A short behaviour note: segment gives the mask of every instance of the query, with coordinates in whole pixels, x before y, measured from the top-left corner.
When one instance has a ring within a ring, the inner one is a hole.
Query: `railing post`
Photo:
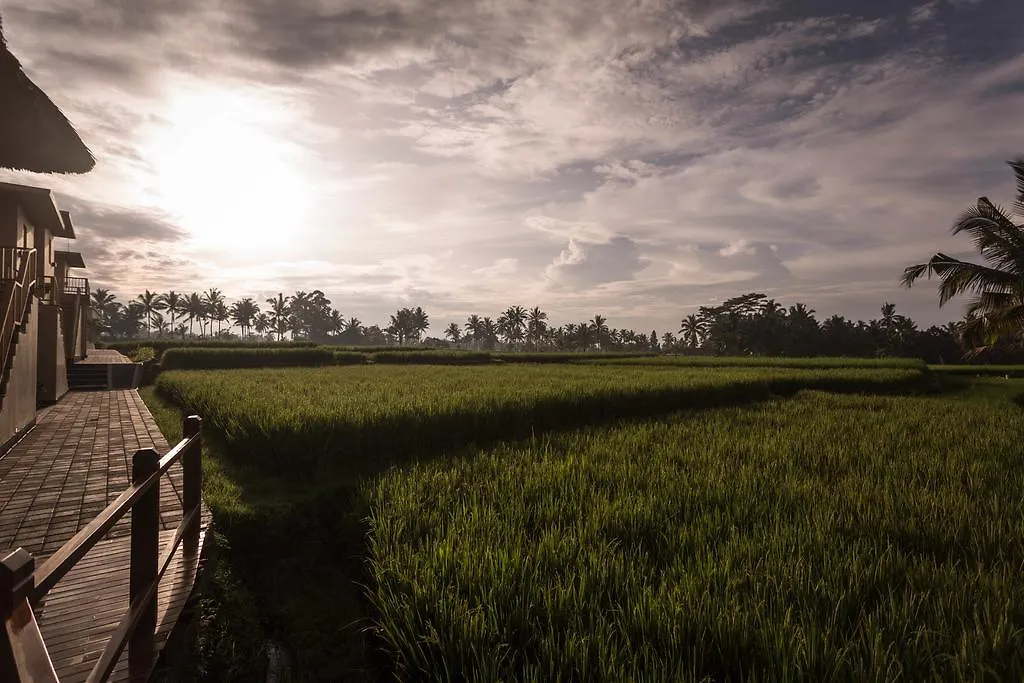
[[[34,559],[31,554],[21,548],[0,555],[0,681],[18,681],[19,677],[12,644],[9,639],[6,626],[16,607],[25,599],[29,599],[34,588]]]
[[[129,642],[129,676],[132,681],[144,681],[148,679],[154,660],[154,642],[157,614],[156,597],[143,607],[137,604],[157,578],[158,570],[159,540],[160,487],[158,481],[138,499],[131,511],[130,564],[129,596],[131,609],[141,608],[142,614]],[[135,451],[132,463],[132,484],[138,487],[158,470],[160,456],[153,447]]]
[[[202,449],[202,419],[197,415],[191,415],[183,418],[183,437],[188,438],[193,438],[191,445],[183,452],[181,458],[183,473],[183,493],[182,497],[183,515],[187,515],[194,510],[196,513],[191,524],[186,530],[183,541],[185,554],[192,554],[198,549],[201,518],[202,463],[201,459]]]

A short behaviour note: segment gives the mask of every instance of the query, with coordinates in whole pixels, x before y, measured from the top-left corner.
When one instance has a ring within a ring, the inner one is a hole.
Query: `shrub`
[[[329,350],[321,348],[172,348],[164,352],[161,361],[161,366],[164,370],[187,369],[215,369],[314,366],[332,365],[335,361],[335,354]]]
[[[370,357],[373,362],[380,364],[468,364],[489,363],[492,359],[492,354],[485,352],[480,352],[449,350],[412,350],[410,351],[388,351],[375,353]]]

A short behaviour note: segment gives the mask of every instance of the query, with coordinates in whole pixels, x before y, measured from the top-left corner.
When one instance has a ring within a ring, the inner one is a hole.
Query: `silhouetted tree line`
[[[604,316],[553,326],[544,310],[513,305],[495,317],[471,314],[462,325],[453,321],[444,329],[442,337],[424,337],[431,325],[429,315],[420,307],[403,307],[390,316],[387,326],[365,325],[356,317],[343,317],[321,290],[302,291],[267,299],[262,307],[250,296],[228,305],[221,291],[214,288],[202,293],[181,294],[145,292],[126,304],[119,303],[106,289],[93,292],[94,324],[102,338],[235,338],[259,340],[303,339],[328,344],[359,345],[416,345],[484,350],[563,351],[656,351],[668,353],[721,355],[891,357],[919,357],[931,363],[961,363],[973,347],[963,341],[964,321],[921,329],[909,318],[896,312],[894,304],[883,304],[878,318],[855,322],[837,314],[820,321],[805,304],[799,303],[786,307],[758,292],[733,297],[715,306],[704,306],[681,320],[679,330],[662,334],[611,327]],[[993,345],[976,359],[980,362],[1024,362],[1024,350],[1016,338]]]

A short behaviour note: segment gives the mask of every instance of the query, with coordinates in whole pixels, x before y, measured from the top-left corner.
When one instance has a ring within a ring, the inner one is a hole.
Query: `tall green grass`
[[[335,353],[325,348],[245,348],[239,347],[217,348],[190,347],[188,348],[170,348],[163,352],[160,363],[162,370],[189,369],[210,369],[311,366],[331,365],[336,362]]]
[[[842,680],[1021,680],[1024,672],[1024,453],[1020,446],[1021,412],[1011,401],[969,401],[930,397],[870,397],[804,393],[791,400],[677,415],[667,419],[577,431],[494,448],[461,459],[426,462],[385,474],[369,491],[371,598],[378,614],[376,627],[403,680],[550,681]]]
[[[924,369],[926,366],[922,360],[913,358],[860,358],[838,357],[798,357],[734,356],[680,355],[659,355],[644,357],[607,357],[592,359],[583,354],[573,360],[583,363],[646,365],[694,367],[770,367],[812,369],[856,368],[867,369]]]
[[[164,373],[157,380],[157,390],[168,399],[203,416],[224,437],[231,450],[274,473],[304,476],[327,471],[376,471],[392,463],[501,439],[522,438],[538,432],[610,420],[669,413],[682,408],[703,408],[761,399],[807,387],[843,391],[880,391],[918,386],[922,374],[915,370],[824,370],[724,368],[679,369],[668,367],[543,366],[440,367],[410,365],[397,368],[382,366]]]

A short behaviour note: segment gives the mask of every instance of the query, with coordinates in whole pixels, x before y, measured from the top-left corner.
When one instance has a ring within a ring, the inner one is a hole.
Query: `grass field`
[[[250,612],[259,604],[260,632],[290,649],[299,681],[398,676],[404,680],[770,680],[1020,679],[1024,672],[1024,458],[1020,444],[1024,382],[997,378],[930,377],[919,368],[892,366],[815,369],[780,367],[692,368],[639,365],[464,367],[394,366],[166,373],[145,396],[165,431],[178,419],[167,400],[205,415],[208,435],[206,499],[226,540],[231,589],[219,605],[207,660],[238,663],[211,676],[243,680],[256,674],[243,666],[258,653]]]
[[[908,387],[920,381],[920,371],[905,369],[835,369],[812,371],[784,368],[707,368],[682,370],[672,367],[570,366],[527,365],[480,368],[460,366],[357,367],[163,373],[156,390],[173,402],[205,417],[232,449],[280,474],[305,475],[332,469],[379,469],[413,456],[438,453],[498,439],[523,438],[540,431],[623,418],[662,414],[683,408],[703,408],[761,399],[807,387],[849,391],[880,391],[893,387]]]

